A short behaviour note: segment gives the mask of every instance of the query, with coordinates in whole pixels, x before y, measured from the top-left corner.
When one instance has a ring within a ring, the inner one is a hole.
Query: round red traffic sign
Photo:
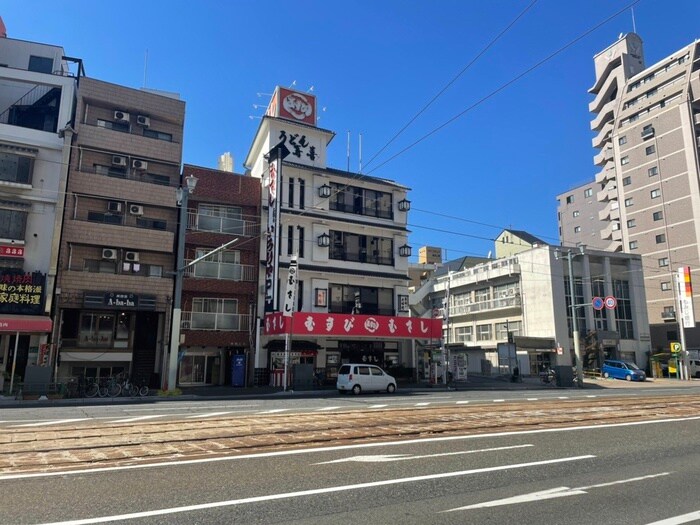
[[[603,299],[604,298],[598,297],[597,296],[592,298],[592,305],[595,310],[601,310],[605,307],[605,303]]]
[[[617,305],[617,301],[615,297],[613,296],[608,296],[604,298],[605,307],[609,309],[614,309]]]

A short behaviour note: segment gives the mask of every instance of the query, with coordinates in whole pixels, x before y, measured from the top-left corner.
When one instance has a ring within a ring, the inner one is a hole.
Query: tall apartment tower
[[[60,361],[57,378],[72,376],[105,377],[121,372],[130,373],[133,380],[158,388],[167,371],[168,328],[172,309],[174,257],[173,252],[178,222],[176,192],[180,179],[185,103],[175,95],[136,89],[83,77],[78,86],[74,136],[70,161],[59,263],[57,299],[58,313],[53,340],[58,342]]]
[[[695,279],[700,279],[700,189],[698,153],[700,122],[700,43],[696,41],[649,67],[645,67],[641,40],[637,34],[629,33],[594,57],[596,79],[589,91],[594,97],[588,108],[595,115],[590,127],[596,134],[592,145],[599,150],[593,161],[600,169],[594,179],[598,185],[597,200],[605,205],[600,212],[601,236],[607,243],[606,250],[642,254],[653,350],[668,350],[668,342],[679,340],[675,276],[680,267],[689,266]],[[687,348],[700,348],[700,331],[694,328],[686,330]],[[700,306],[700,296],[694,296],[695,312]]]

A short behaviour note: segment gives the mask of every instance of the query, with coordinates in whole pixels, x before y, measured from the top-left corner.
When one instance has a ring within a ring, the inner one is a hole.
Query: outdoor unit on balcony
[[[114,114],[114,118],[116,121],[129,122],[130,117],[129,113],[128,113],[121,111],[115,111]]]
[[[122,210],[122,203],[114,201],[109,201],[107,205],[107,210],[110,212],[116,213],[120,213]]]
[[[102,251],[102,258],[108,260],[115,260],[117,257],[117,250],[114,248],[103,248]]]
[[[143,207],[144,206],[131,204],[130,206],[129,204],[129,212],[131,215],[135,215],[139,216],[143,215],[143,211],[144,211]]]
[[[149,127],[150,125],[150,118],[146,116],[141,115],[137,115],[137,124],[138,124],[144,127]]]
[[[127,164],[127,158],[123,156],[115,155],[113,156],[112,157],[112,164],[118,166],[126,166]]]
[[[144,170],[148,168],[148,164],[146,161],[138,159],[134,159],[133,161],[132,159],[132,167],[135,169],[140,169]]]
[[[125,251],[125,261],[132,262],[138,262],[139,260],[139,254],[140,253],[136,252],[127,251],[126,253]]]

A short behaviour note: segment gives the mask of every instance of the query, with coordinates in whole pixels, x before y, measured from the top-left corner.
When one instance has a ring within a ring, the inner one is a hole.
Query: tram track
[[[214,418],[121,423],[110,425],[93,421],[62,426],[6,429],[0,436],[0,475],[30,472],[58,471],[99,466],[118,466],[217,456],[228,456],[309,447],[415,439],[425,437],[464,435],[640,421],[700,416],[700,395],[679,395],[672,398],[649,397],[561,400],[542,400],[537,402],[421,408],[390,408],[367,411],[348,410],[323,413],[306,413],[224,416]]]

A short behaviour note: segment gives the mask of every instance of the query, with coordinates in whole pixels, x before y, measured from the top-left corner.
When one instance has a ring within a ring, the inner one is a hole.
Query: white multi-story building
[[[575,364],[568,258],[571,257],[574,283],[574,300],[584,369],[598,369],[605,358],[618,358],[636,362],[641,367],[646,367],[650,347],[641,261],[640,255],[539,246],[514,255],[451,272],[441,269],[411,297],[411,309],[416,316],[439,316],[444,322],[445,342],[452,355],[451,364],[462,362],[468,373],[504,373],[503,363],[498,354],[499,343],[513,342],[517,352],[517,363],[523,375],[536,374],[544,367]],[[440,366],[441,355],[432,347],[419,348],[419,377],[427,381],[440,376],[430,365]],[[596,309],[602,303],[593,299],[615,297],[616,307]]]
[[[82,71],[82,63],[76,59],[66,59],[62,47],[0,37],[0,55],[2,63],[0,72],[0,224],[0,389],[3,383],[3,372],[12,377],[9,382],[16,386],[20,380],[33,380],[25,374],[42,373],[36,368],[50,369],[52,347],[46,344],[52,328],[53,298],[56,277],[62,214],[71,142],[76,82]],[[36,381],[49,379],[43,376]]]
[[[298,382],[315,370],[329,382],[333,381],[339,365],[344,362],[371,362],[411,376],[414,367],[412,341],[413,337],[440,336],[424,331],[433,324],[430,320],[415,321],[408,317],[408,275],[407,214],[410,204],[406,197],[408,188],[392,181],[327,167],[327,147],[334,136],[333,132],[316,126],[315,97],[278,87],[263,118],[245,162],[252,175],[263,180],[263,229],[268,229],[261,246],[261,256],[265,264],[260,276],[261,292],[258,304],[263,330],[255,360],[256,384],[284,384],[283,372],[286,350],[292,358],[287,369],[296,369],[293,381]],[[290,297],[294,282],[293,258],[299,263],[296,278],[296,302]]]

